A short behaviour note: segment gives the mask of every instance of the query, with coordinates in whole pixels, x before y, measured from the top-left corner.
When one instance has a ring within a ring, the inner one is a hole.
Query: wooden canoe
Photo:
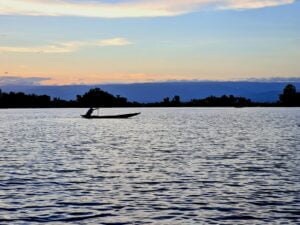
[[[131,114],[127,114],[111,115],[95,116],[90,116],[82,115],[80,116],[86,119],[124,119],[136,116],[140,114],[141,113],[129,113]]]

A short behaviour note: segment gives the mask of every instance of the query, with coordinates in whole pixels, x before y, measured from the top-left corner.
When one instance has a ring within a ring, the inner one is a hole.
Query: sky
[[[19,78],[26,83],[59,85],[68,84],[118,83],[144,82],[178,80],[228,80],[261,79],[276,77],[289,78],[300,78],[300,2],[296,0],[54,0],[0,0],[0,75],[3,84]]]

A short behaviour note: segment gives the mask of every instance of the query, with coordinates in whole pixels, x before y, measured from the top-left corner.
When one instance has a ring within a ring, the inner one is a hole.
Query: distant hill
[[[149,83],[119,84],[82,85],[52,86],[44,86],[40,85],[34,86],[19,85],[17,86],[13,85],[1,86],[0,89],[7,92],[10,91],[20,91],[29,94],[48,95],[52,97],[58,97],[67,100],[75,99],[77,95],[81,95],[88,91],[89,89],[97,87],[115,95],[120,95],[126,97],[130,101],[135,101],[147,103],[151,102],[162,101],[163,98],[168,97],[172,97],[175,95],[179,95],[183,101],[187,101],[194,99],[204,98],[212,95],[216,96],[231,95],[249,98],[253,101],[264,102],[273,102],[277,101],[279,95],[287,84],[291,83],[296,86],[297,89],[300,90],[300,82],[248,82],[244,81],[230,82],[224,82],[204,81],[186,82],[171,82]]]

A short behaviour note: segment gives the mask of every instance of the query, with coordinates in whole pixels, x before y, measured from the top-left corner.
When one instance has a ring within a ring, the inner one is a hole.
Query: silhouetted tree
[[[261,103],[253,102],[249,99],[241,97],[236,97],[232,95],[224,95],[220,97],[211,96],[203,99],[194,99],[188,102],[181,102],[180,96],[176,95],[172,99],[171,101],[169,97],[164,98],[162,102],[148,103],[128,102],[127,99],[119,95],[115,96],[98,88],[91,89],[83,95],[77,95],[76,100],[67,101],[57,98],[52,99],[46,95],[37,95],[33,94],[29,95],[20,92],[18,93],[11,92],[7,93],[0,91],[0,108],[9,108],[48,107],[115,107],[134,106],[157,107],[173,107],[192,106],[199,107],[203,106],[208,107],[216,107],[220,106],[229,107],[256,106],[300,106],[300,93],[298,93],[295,86],[290,84],[284,88],[283,92],[280,96],[280,101],[276,103]]]
[[[193,106],[197,106],[214,107],[218,106],[229,107],[235,107],[248,106],[252,106],[255,104],[253,103],[252,103],[250,99],[248,99],[241,97],[235,97],[232,95],[228,96],[224,95],[220,97],[211,96],[204,99],[194,99],[192,100],[188,103],[186,104]]]
[[[168,105],[170,104],[170,100],[169,97],[167,97],[163,99],[163,104]]]
[[[172,106],[180,106],[181,103],[180,96],[174,96],[171,102]]]
[[[77,95],[77,101],[80,106],[89,107],[103,107],[122,106],[126,106],[127,102],[127,99],[119,96],[116,97],[109,93],[102,90],[98,88],[93,88],[95,89],[91,89],[86,93],[83,96]]]
[[[280,103],[285,106],[300,106],[300,93],[297,93],[296,87],[294,85],[290,84],[289,84],[284,88],[283,93],[284,94],[281,94],[279,98],[280,98]]]
[[[40,96],[32,94],[33,95],[27,95],[23,93],[19,92],[20,93],[9,92],[11,93],[1,93],[0,98],[0,107],[10,108],[23,107],[50,107],[51,105],[51,99],[50,97],[46,95],[42,95]]]

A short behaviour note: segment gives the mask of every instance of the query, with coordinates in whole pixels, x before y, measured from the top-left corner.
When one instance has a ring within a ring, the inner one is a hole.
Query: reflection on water
[[[51,222],[90,224],[181,224],[222,223],[263,224],[287,222],[293,224],[300,223],[300,129],[300,109],[272,108],[231,109],[221,108],[196,108],[182,109],[104,109],[104,114],[141,111],[141,116],[126,120],[86,120],[78,117],[85,110],[79,109],[54,109],[0,110],[0,223],[9,224]]]

